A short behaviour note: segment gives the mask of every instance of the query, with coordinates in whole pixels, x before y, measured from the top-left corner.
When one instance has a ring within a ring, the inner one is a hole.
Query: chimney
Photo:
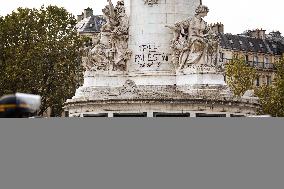
[[[266,37],[266,30],[260,29],[255,29],[257,30],[252,30],[248,31],[248,35],[251,37],[259,39],[265,39]]]
[[[281,38],[282,37],[281,32],[277,31],[273,31],[269,33],[270,36],[274,38]]]
[[[221,23],[217,23],[219,22],[216,23],[212,25],[211,24],[211,28],[214,32],[219,33],[224,33],[224,25]]]
[[[77,15],[77,22],[79,22],[83,20],[84,18],[84,13],[80,14],[82,15]]]
[[[84,18],[87,18],[93,16],[93,10],[92,9],[88,7],[87,9],[84,9],[84,16],[83,14]]]
[[[259,38],[261,39],[265,39],[266,37],[266,30],[260,29],[259,32]]]

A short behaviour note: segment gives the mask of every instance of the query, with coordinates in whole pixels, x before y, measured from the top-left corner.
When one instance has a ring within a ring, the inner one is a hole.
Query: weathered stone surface
[[[237,98],[232,95],[225,82],[223,65],[218,62],[218,38],[203,19],[208,12],[208,8],[204,6],[197,0],[161,0],[157,1],[141,0],[131,0],[119,1],[115,8],[109,0],[109,4],[103,11],[107,22],[102,28],[98,38],[98,43],[89,50],[85,59],[86,70],[84,85],[78,89],[75,96],[66,102],[65,109],[69,111],[70,116],[79,116],[85,113],[91,113],[95,114],[106,113],[111,117],[112,113],[139,112],[146,112],[151,116],[155,112],[207,112],[230,115],[235,114],[248,115],[256,113],[259,106],[257,98],[248,95],[243,98]]]
[[[211,29],[203,19],[209,12],[209,9],[203,5],[199,5],[195,11],[194,17],[183,20],[178,22],[173,26],[165,26],[172,30],[174,37],[171,42],[171,47],[173,51],[172,57],[172,61],[174,64],[177,72],[182,72],[187,68],[193,65],[208,66],[217,66],[219,45],[219,39],[217,33],[213,32]]]
[[[84,65],[87,71],[102,72],[122,71],[126,71],[127,67],[126,63],[130,59],[132,52],[128,48],[128,37],[129,22],[128,17],[125,12],[124,1],[118,1],[116,6],[114,7],[111,1],[112,0],[108,0],[109,5],[108,5],[103,9],[104,17],[106,23],[102,26],[100,35],[98,36],[97,41],[91,49],[87,48],[86,51],[86,55],[87,55],[84,59]]]
[[[171,47],[172,31],[165,27],[167,25],[173,25],[175,22],[189,18],[194,15],[194,9],[198,6],[199,0],[193,0],[180,1],[172,0],[161,0],[153,6],[148,6],[143,3],[143,0],[126,0],[127,3],[130,9],[129,13],[130,17],[129,34],[130,35],[129,42],[129,47],[133,52],[129,65],[129,71],[131,75],[144,74],[159,75],[162,73],[165,75],[170,75],[175,73],[174,65],[171,61],[172,52]]]

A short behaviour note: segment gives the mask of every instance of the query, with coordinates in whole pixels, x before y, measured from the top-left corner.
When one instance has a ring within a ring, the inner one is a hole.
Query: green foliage
[[[52,116],[60,116],[63,104],[67,99],[72,97],[82,78],[81,55],[81,48],[83,43],[75,29],[76,19],[63,8],[53,6],[49,6],[38,9],[24,9],[20,8],[3,18],[0,18],[0,97],[4,94],[19,92],[37,94],[42,96],[42,104],[40,112],[41,115],[49,106],[52,111]]]
[[[256,71],[255,69],[246,64],[246,61],[242,58],[243,59],[233,58],[226,66],[226,74],[227,82],[233,93],[237,96],[243,96],[244,94],[247,90],[251,90],[253,87],[254,82],[257,76]]]
[[[250,67],[246,64],[244,59],[239,59],[235,58],[228,64],[226,66],[227,83],[236,96],[242,96],[247,90],[254,89],[255,93],[259,98],[261,106],[262,106],[262,110],[259,114],[268,114],[275,117],[284,117],[284,56],[279,62],[275,64],[276,68],[276,77],[273,83],[273,85],[269,86],[253,87],[253,83],[257,76],[255,69]]]
[[[256,92],[257,96],[259,97],[263,112],[260,113],[264,114],[268,114],[275,117],[284,117],[284,57],[277,63],[276,64],[276,77],[274,81],[272,86],[263,86],[257,89]]]

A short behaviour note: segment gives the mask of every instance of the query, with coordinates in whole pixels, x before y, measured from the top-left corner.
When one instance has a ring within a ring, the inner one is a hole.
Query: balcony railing
[[[246,63],[250,66],[255,68],[258,69],[266,69],[273,70],[275,69],[275,65],[271,63],[260,62],[252,61],[247,61]],[[226,63],[225,64],[230,62],[232,59],[226,59],[224,58],[222,62]]]

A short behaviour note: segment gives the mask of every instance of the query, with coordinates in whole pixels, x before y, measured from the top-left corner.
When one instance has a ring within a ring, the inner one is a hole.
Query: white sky
[[[265,29],[269,31],[275,30],[279,30],[284,35],[284,0],[271,0],[267,1],[259,0],[203,0],[203,4],[207,5],[210,9],[210,13],[206,19],[209,23],[216,22],[221,22],[225,24],[225,33],[231,33],[235,34],[243,32],[244,30],[251,29],[261,28]],[[9,0],[7,1],[1,0],[0,9],[0,15],[4,16],[12,11],[18,7],[38,8],[42,5],[50,5],[50,4],[64,7],[69,11],[76,15],[81,13],[83,9],[89,7],[93,8],[96,14],[101,14],[101,9],[107,4],[107,0],[82,0],[78,1],[64,0]],[[114,3],[118,0],[113,0]]]

